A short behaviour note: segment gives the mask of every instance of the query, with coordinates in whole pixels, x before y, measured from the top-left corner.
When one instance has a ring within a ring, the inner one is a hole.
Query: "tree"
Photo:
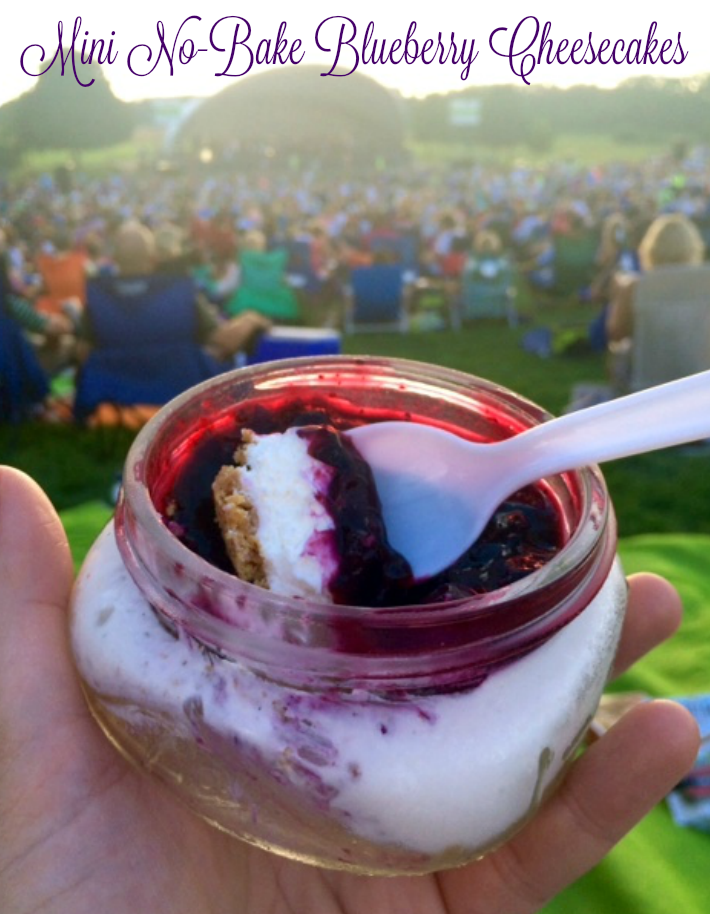
[[[99,64],[77,65],[77,73],[85,84],[94,79],[91,85],[80,85],[70,64],[62,71],[59,58],[39,79],[32,89],[3,107],[1,122],[24,150],[58,148],[76,150],[111,145],[128,138],[132,132],[134,120],[131,106],[115,97]]]

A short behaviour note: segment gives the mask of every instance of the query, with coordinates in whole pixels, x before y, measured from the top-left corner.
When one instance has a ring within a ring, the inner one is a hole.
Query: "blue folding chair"
[[[31,345],[25,337],[20,326],[4,309],[4,301],[0,290],[0,421],[18,423],[28,416],[34,406],[41,404],[50,391],[48,379],[37,358]]]
[[[409,327],[409,290],[405,280],[402,266],[397,264],[376,264],[368,267],[360,267],[352,270],[350,278],[349,300],[345,316],[345,332],[391,330],[407,331]]]
[[[94,345],[78,375],[74,412],[77,419],[86,419],[102,401],[125,406],[140,404],[160,406],[190,387],[219,373],[227,368],[206,353],[198,342],[198,319],[195,284],[191,278],[155,275],[143,277],[103,277],[90,282],[87,291],[87,318]]]

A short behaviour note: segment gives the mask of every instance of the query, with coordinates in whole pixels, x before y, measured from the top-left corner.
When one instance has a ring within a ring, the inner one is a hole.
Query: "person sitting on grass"
[[[31,300],[17,294],[12,289],[6,257],[4,232],[0,228],[0,308],[5,316],[16,322],[33,348],[41,366],[48,375],[53,375],[67,366],[71,361],[74,344],[74,324],[70,317],[61,311],[54,313],[43,313],[36,308]]]
[[[650,225],[639,244],[638,255],[641,271],[645,273],[668,266],[683,267],[698,266],[703,263],[705,255],[705,245],[699,230],[688,217],[680,213],[659,215]],[[612,289],[612,296],[606,320],[607,341],[617,344],[633,336],[633,306],[634,294],[640,273],[625,273],[617,277]]]

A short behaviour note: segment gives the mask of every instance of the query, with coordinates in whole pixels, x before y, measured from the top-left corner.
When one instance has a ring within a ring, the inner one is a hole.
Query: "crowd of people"
[[[140,269],[193,276],[200,293],[201,341],[220,328],[221,337],[232,339],[229,356],[250,334],[226,327],[245,311],[255,333],[272,321],[336,321],[343,288],[352,269],[386,259],[400,259],[410,275],[441,280],[451,292],[466,271],[514,269],[535,293],[568,293],[599,305],[589,339],[601,349],[607,345],[607,319],[619,271],[632,274],[639,271],[638,246],[647,228],[659,214],[691,220],[700,239],[710,238],[710,155],[701,149],[680,161],[673,156],[644,163],[583,167],[561,162],[544,168],[464,165],[447,168],[406,165],[341,175],[330,166],[233,174],[222,168],[178,171],[143,165],[138,169],[100,177],[67,171],[22,182],[0,184],[0,243],[4,307],[33,339],[47,372],[54,373],[76,360],[77,344],[91,337],[82,318],[89,278],[127,272],[120,263],[122,238],[147,246]],[[264,305],[245,290],[240,262],[251,251],[282,252],[283,285],[278,299]]]

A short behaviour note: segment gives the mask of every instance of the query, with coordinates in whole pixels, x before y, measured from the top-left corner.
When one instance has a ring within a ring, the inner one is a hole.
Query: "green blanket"
[[[710,835],[675,825],[663,803],[619,844],[602,864],[545,908],[546,914],[707,914],[710,910]],[[685,621],[676,636],[645,659],[615,684],[615,688],[645,691],[656,697],[674,697],[710,691],[710,535],[643,535],[622,541],[620,551],[626,573],[647,570],[664,575],[677,586],[684,598]],[[75,563],[79,564],[90,544],[109,519],[112,509],[97,501],[62,513],[72,547]]]
[[[545,908],[547,914],[707,914],[710,910],[710,834],[676,826],[663,803],[619,844],[602,864]],[[641,535],[621,542],[620,552],[626,572],[653,571],[670,579],[682,593],[685,610],[684,621],[676,636],[639,663],[616,684],[614,688],[645,691],[655,697],[671,697],[710,692],[710,535]]]

